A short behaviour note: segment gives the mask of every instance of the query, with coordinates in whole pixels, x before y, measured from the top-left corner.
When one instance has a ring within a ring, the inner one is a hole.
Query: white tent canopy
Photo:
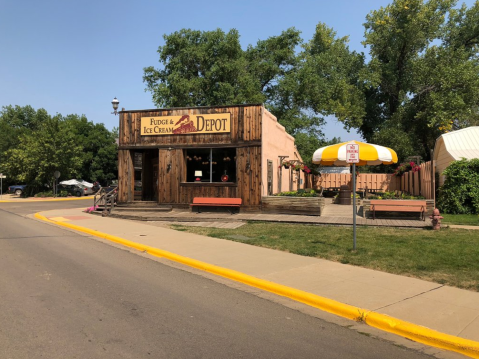
[[[69,180],[60,182],[60,184],[69,185],[78,185],[90,188],[94,187],[93,186],[93,184],[82,180],[71,179],[73,180]]]

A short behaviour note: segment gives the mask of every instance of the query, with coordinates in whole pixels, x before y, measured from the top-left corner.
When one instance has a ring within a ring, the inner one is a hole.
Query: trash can
[[[351,205],[351,191],[347,185],[343,185],[340,187],[339,196],[339,204],[342,205]]]

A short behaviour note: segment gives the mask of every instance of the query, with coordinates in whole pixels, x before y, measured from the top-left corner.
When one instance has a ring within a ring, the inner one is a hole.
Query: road
[[[29,213],[44,209],[88,206],[92,201],[42,203],[0,204],[0,357],[4,359],[33,358],[305,358],[430,358],[430,356],[377,339],[315,317],[181,269],[104,243],[86,236],[25,217]]]

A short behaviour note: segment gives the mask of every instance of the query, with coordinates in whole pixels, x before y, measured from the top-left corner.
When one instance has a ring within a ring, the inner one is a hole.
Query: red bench
[[[191,207],[196,206],[199,214],[200,212],[200,207],[235,207],[239,208],[242,203],[242,198],[221,198],[199,197],[195,197],[192,204],[190,204]],[[233,212],[230,213],[233,214]]]
[[[426,201],[420,200],[371,200],[370,203],[371,204],[370,209],[373,213],[373,219],[375,219],[375,212],[412,212],[421,213],[421,219],[425,220],[426,205]]]

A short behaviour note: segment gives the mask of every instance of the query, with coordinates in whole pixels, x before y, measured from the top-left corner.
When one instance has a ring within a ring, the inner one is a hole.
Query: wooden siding
[[[120,148],[123,146],[170,146],[172,147],[198,145],[223,144],[233,144],[252,141],[261,141],[261,127],[262,105],[252,105],[250,106],[212,107],[186,108],[162,109],[155,110],[131,111],[123,111],[120,115],[120,134],[119,142]],[[227,113],[231,113],[231,133],[203,134],[164,135],[152,136],[140,136],[140,123],[141,117],[171,116],[209,114],[220,113]]]
[[[137,111],[124,111],[120,112],[119,167],[119,179],[123,194],[119,198],[119,202],[129,202],[134,201],[132,195],[134,187],[134,173],[131,155],[134,151],[151,150],[158,150],[158,169],[157,200],[159,204],[165,204],[183,207],[192,203],[194,197],[230,197],[241,198],[243,202],[242,209],[259,209],[261,205],[262,172],[261,155],[261,124],[263,112],[263,105],[245,105],[228,107],[165,109]],[[222,113],[231,112],[231,133],[146,136],[140,136],[140,125],[141,117],[147,117]],[[186,166],[185,149],[206,148],[213,148],[232,147],[236,148],[236,183],[206,183],[186,182]],[[150,172],[144,171],[144,175]]]
[[[134,174],[133,159],[129,150],[119,150],[118,157],[118,176],[119,180],[118,184],[119,188],[118,195],[118,202],[123,203],[133,202],[134,184]]]

